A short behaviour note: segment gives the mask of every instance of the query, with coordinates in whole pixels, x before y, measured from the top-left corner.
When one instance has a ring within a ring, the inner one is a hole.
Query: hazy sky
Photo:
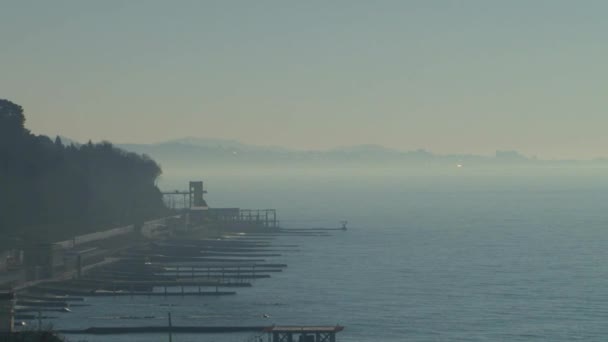
[[[440,153],[464,152],[487,154],[499,149],[516,149],[531,156],[588,158],[608,155],[608,1],[509,0],[453,1],[310,1],[227,1],[48,1],[0,0],[0,96],[21,104],[26,109],[27,125],[34,133],[52,135],[60,134],[80,140],[108,139],[115,142],[154,142],[187,136],[236,139],[249,143],[309,149],[372,143],[405,150],[423,148]]]

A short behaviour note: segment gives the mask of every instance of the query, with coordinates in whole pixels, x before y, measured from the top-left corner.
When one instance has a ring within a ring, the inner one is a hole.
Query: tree
[[[7,100],[0,100],[0,236],[18,235],[40,238],[51,235],[53,239],[64,239],[93,230],[118,224],[130,224],[163,215],[166,209],[162,200],[162,195],[154,183],[162,171],[157,163],[148,157],[120,150],[107,141],[99,144],[90,143],[80,146],[71,145],[65,148],[58,136],[54,141],[43,135],[32,135],[24,126],[25,120],[22,107]]]
[[[20,131],[24,131],[25,116],[24,116],[22,107],[10,101],[4,99],[0,99],[0,129],[5,130]]]

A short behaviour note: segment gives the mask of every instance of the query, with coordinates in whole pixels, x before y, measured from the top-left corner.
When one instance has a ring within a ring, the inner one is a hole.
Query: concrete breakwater
[[[325,237],[331,234],[315,231],[289,231],[279,228],[275,210],[206,209],[197,207],[186,210],[180,215],[147,222],[140,226],[127,226],[85,235],[57,243],[37,243],[27,247],[23,264],[23,277],[10,285],[19,298],[14,307],[17,318],[25,320],[38,320],[39,326],[43,317],[63,318],[78,313],[90,313],[92,309],[80,309],[84,306],[98,305],[106,299],[86,301],[90,297],[117,297],[116,301],[123,301],[125,297],[140,297],[137,301],[146,301],[141,297],[176,296],[233,296],[241,289],[251,287],[256,279],[267,279],[286,270],[287,265],[276,261],[284,254],[299,251],[297,245],[274,242],[278,236]],[[223,326],[224,321],[218,321],[218,326],[172,327],[169,322],[169,332],[219,332],[260,331],[269,327],[257,326]],[[163,326],[120,327],[86,328],[76,324],[84,329],[64,330],[64,332],[100,334],[167,331]]]
[[[256,253],[237,253],[239,256],[207,257],[208,249],[221,250],[224,244],[234,250],[242,248],[253,249],[258,245],[268,248],[268,243],[254,245],[248,242],[238,242],[232,238],[220,237],[214,240],[212,248],[204,244],[194,248],[181,247],[180,240],[165,239],[163,243],[153,242],[123,250],[114,256],[114,262],[102,265],[83,273],[77,278],[36,285],[28,289],[28,292],[78,295],[82,296],[169,295],[181,294],[186,295],[222,295],[235,294],[235,291],[220,291],[221,288],[247,287],[251,286],[250,279],[270,278],[270,274],[262,271],[281,271],[285,265],[265,263],[265,259],[258,258]],[[212,291],[203,291],[202,289],[212,287]],[[191,240],[187,240],[191,245]]]
[[[253,286],[244,280],[255,275],[271,278],[271,274],[285,271],[288,265],[276,263],[275,259],[264,261],[258,260],[258,249],[263,249],[270,253],[274,250],[273,241],[277,234],[270,235],[261,242],[239,241],[239,234],[227,233],[211,240],[203,238],[197,240],[167,239],[161,242],[155,242],[137,250],[124,251],[120,256],[121,260],[93,271],[84,278],[91,277],[96,283],[105,282],[121,288],[120,296],[139,295],[139,290],[133,292],[133,286],[141,287],[153,286],[151,294],[158,296],[167,295],[167,287],[178,288],[177,292],[169,292],[169,295],[184,296],[197,296],[196,283],[202,281],[215,281],[216,288],[224,286]],[[239,324],[235,321],[229,320],[212,325],[172,325],[169,313],[168,325],[149,324],[130,326],[119,324],[111,326],[96,326],[79,329],[62,329],[57,332],[67,335],[117,335],[140,334],[210,334],[253,333],[257,340],[266,334],[273,341],[287,341],[305,338],[311,341],[336,341],[335,335],[344,328],[340,326],[270,326]],[[205,255],[211,250],[221,251],[224,247],[235,250],[233,258],[220,261],[213,259],[205,260]],[[159,256],[170,257],[180,256],[176,259],[166,258],[154,258]],[[114,294],[104,290],[104,294],[110,295]],[[245,248],[248,252],[239,252]],[[280,258],[279,254],[272,258]]]
[[[148,315],[128,310],[130,301],[123,297],[194,296],[213,296],[236,295],[239,288],[253,286],[247,279],[256,276],[268,278],[275,274],[287,271],[287,265],[278,262],[282,256],[276,255],[265,261],[259,261],[259,248],[270,254],[276,254],[274,241],[276,234],[268,235],[265,239],[256,241],[254,246],[248,241],[238,241],[240,235],[230,232],[214,238],[212,243],[208,242],[206,234],[188,239],[165,238],[161,241],[151,241],[121,250],[111,257],[111,261],[88,268],[73,278],[37,284],[19,292],[24,304],[33,303],[40,306],[35,309],[20,309],[16,317],[20,321],[25,321],[34,326],[47,319],[57,322],[84,313],[95,309],[81,309],[77,304],[84,301],[83,305],[99,305],[87,303],[87,297],[114,296],[113,303],[125,303],[125,313],[112,319],[139,321],[143,324],[130,324],[126,321],[111,323],[66,325],[69,329],[57,329],[56,333],[68,335],[97,335],[162,334],[234,334],[252,334],[258,338],[266,334],[271,341],[294,340],[315,336],[314,341],[335,341],[335,334],[344,328],[339,326],[277,326],[257,325],[264,322],[240,322],[229,319],[193,325],[180,318],[180,324],[172,325],[169,313],[168,325],[157,312]],[[204,260],[205,253],[211,250],[221,250],[226,246],[237,251],[235,256],[222,258],[227,260]],[[183,260],[156,260],[152,257],[159,256],[181,256]],[[187,247],[195,244],[196,248],[179,248],[183,242]],[[282,250],[286,253],[290,250],[283,245]],[[140,304],[145,298],[134,300]],[[44,302],[53,303],[46,308]],[[309,236],[319,238],[318,234]],[[239,252],[246,248],[248,252]],[[97,300],[90,303],[101,303]],[[178,311],[172,312],[179,315]]]
[[[262,332],[269,327],[263,326],[181,326],[177,326],[173,327],[165,326],[140,326],[136,327],[92,327],[84,329],[59,330],[58,332],[62,334],[80,334],[105,335],[128,334],[138,334],[145,333],[149,334],[164,333],[225,333],[248,332]]]
[[[276,262],[283,254],[298,251],[298,246],[291,244],[275,244],[274,241],[281,232],[277,230],[264,230],[216,232],[211,234],[202,226],[186,233],[174,232],[161,238],[148,238],[139,240],[129,246],[122,246],[102,260],[94,264],[81,265],[81,270],[71,273],[71,277],[57,277],[46,281],[33,283],[20,289],[19,294],[23,296],[22,304],[27,304],[16,308],[21,318],[33,320],[37,317],[44,317],[39,312],[53,312],[53,316],[66,317],[79,310],[74,301],[86,301],[86,297],[131,297],[216,296],[237,295],[239,288],[252,287],[252,280],[272,278],[273,274],[283,272],[288,268],[286,264]],[[196,332],[217,332],[218,327],[196,327]],[[237,331],[244,327],[223,327],[225,332]],[[89,244],[85,250],[100,248]],[[132,327],[136,330],[148,328]],[[252,239],[250,233],[256,235]],[[257,331],[264,327],[256,327]],[[128,333],[128,329],[120,333]]]

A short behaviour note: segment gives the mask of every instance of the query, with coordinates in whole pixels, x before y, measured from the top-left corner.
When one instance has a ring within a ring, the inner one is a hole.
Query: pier
[[[286,271],[288,265],[276,261],[285,253],[298,252],[299,245],[274,242],[278,235],[316,238],[329,236],[333,228],[297,229],[282,229],[275,209],[210,208],[202,195],[206,193],[201,182],[190,182],[189,190],[163,193],[167,197],[183,196],[184,206],[178,214],[137,225],[130,225],[75,237],[66,241],[32,244],[25,251],[23,279],[13,287],[17,291],[14,309],[20,319],[31,320],[43,318],[42,312],[53,312],[53,317],[65,315],[89,304],[81,303],[89,297],[150,297],[232,296],[238,294],[238,290],[251,287],[256,280],[271,279],[273,275]],[[168,332],[173,333],[214,333],[247,332],[267,333],[273,342],[292,341],[295,336],[301,341],[335,341],[335,334],[343,327],[213,326],[189,326],[175,327],[151,326],[121,327],[95,327],[79,330],[61,330],[66,334],[116,334]]]
[[[180,208],[186,215],[187,226],[189,224],[199,225],[206,223],[212,223],[218,228],[236,230],[245,228],[250,230],[263,228],[270,229],[279,229],[279,221],[277,217],[276,209],[252,209],[230,208],[213,208],[208,206],[204,196],[207,192],[202,181],[190,181],[188,190],[179,190],[162,192],[166,204],[171,208],[176,209]],[[181,207],[176,205],[176,198],[183,198]]]
[[[309,342],[336,342],[336,334],[344,330],[344,327],[340,326],[274,326],[263,329],[268,335],[272,337],[272,342],[295,342],[294,337],[298,337],[298,341]]]
[[[95,335],[143,334],[172,333],[229,333],[250,332],[267,333],[272,342],[295,342],[294,337],[302,338],[297,341],[316,342],[336,342],[336,334],[344,330],[343,326],[139,326],[137,327],[92,327],[85,329],[73,329],[59,330],[58,332],[64,334],[73,334],[84,335],[88,334]]]

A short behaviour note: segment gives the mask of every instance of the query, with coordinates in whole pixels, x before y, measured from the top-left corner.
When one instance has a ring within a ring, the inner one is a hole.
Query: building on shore
[[[176,191],[163,192],[168,205],[175,205],[175,198],[183,197],[183,211],[185,227],[194,227],[205,226],[219,228],[225,230],[256,230],[279,229],[279,224],[276,209],[243,209],[234,207],[224,208],[216,208],[209,206],[203,195],[208,192],[204,189],[204,181],[190,181],[188,190],[184,191],[174,190]]]

